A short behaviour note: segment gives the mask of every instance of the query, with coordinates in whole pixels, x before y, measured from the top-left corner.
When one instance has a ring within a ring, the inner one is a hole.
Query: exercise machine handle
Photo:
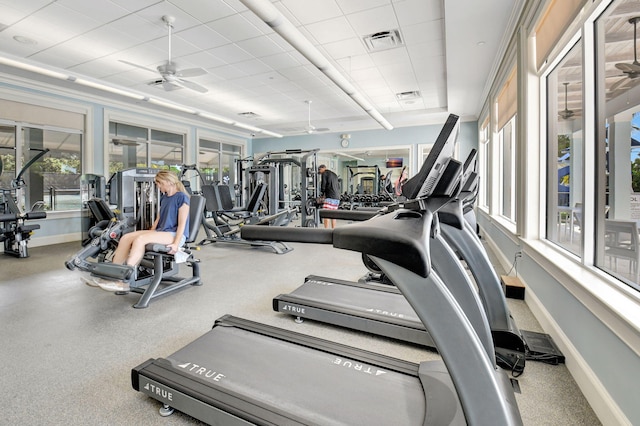
[[[320,209],[319,212],[320,218],[327,219],[336,219],[356,221],[364,221],[376,216],[381,213],[377,210],[342,210]]]
[[[274,241],[295,242],[325,244],[333,244],[333,229],[327,229],[309,228],[275,227],[256,225],[246,225],[241,227],[241,238],[245,240],[261,240]]]

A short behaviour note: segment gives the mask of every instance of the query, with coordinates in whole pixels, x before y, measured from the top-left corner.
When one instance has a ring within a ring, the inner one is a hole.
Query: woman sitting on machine
[[[135,267],[140,263],[145,253],[145,246],[150,243],[166,244],[170,254],[175,254],[189,237],[189,219],[190,203],[189,196],[184,186],[175,174],[166,170],[161,170],[156,175],[154,179],[161,193],[159,214],[149,230],[140,230],[124,234],[120,239],[112,260],[113,264],[121,264]],[[89,286],[98,287],[108,291],[130,291],[129,283],[121,280],[108,280],[100,278],[82,277],[83,281]]]

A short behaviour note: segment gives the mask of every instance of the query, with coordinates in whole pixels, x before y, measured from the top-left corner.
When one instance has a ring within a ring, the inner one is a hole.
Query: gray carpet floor
[[[30,257],[22,260],[0,254],[0,349],[2,390],[0,400],[5,409],[0,425],[161,425],[200,424],[196,420],[178,412],[169,417],[159,417],[159,402],[131,389],[130,370],[147,359],[168,356],[209,330],[217,318],[229,314],[323,338],[414,362],[437,358],[438,354],[413,345],[310,321],[297,325],[290,316],[274,312],[271,301],[275,295],[294,291],[309,273],[356,280],[366,272],[358,254],[320,245],[290,244],[295,250],[283,255],[276,255],[268,249],[219,243],[203,246],[197,255],[201,260],[202,286],[192,287],[152,302],[147,309],[132,309],[139,296],[133,293],[121,296],[84,285],[80,279],[82,272],[66,270],[63,262],[79,249],[79,243],[30,248]],[[598,425],[599,421],[564,365],[551,365],[528,361],[524,374],[517,379],[521,390],[516,396],[525,425]],[[524,301],[509,299],[510,308],[521,330],[543,331]]]

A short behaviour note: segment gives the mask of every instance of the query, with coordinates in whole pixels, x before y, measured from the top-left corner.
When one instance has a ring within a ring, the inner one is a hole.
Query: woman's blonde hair
[[[157,182],[158,181],[166,182],[175,184],[178,191],[184,192],[185,194],[189,195],[184,186],[175,173],[168,170],[161,170],[157,172],[154,180]]]

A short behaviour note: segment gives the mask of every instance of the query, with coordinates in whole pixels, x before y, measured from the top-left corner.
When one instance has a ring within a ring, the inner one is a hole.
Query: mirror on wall
[[[400,190],[400,181],[416,172],[410,168],[412,163],[411,154],[411,148],[407,147],[375,148],[355,150],[321,151],[317,154],[318,164],[324,164],[338,175],[341,180],[341,193],[345,195],[382,195],[388,192],[392,195],[396,190]]]

